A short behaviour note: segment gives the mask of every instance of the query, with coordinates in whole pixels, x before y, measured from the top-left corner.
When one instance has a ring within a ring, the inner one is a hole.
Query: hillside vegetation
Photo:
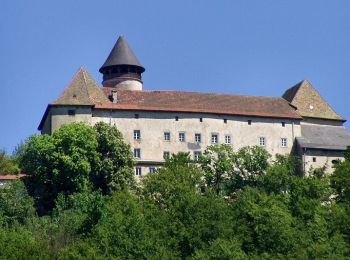
[[[194,163],[186,152],[173,155],[156,173],[147,175],[138,183],[134,178],[134,160],[129,146],[124,142],[121,134],[116,128],[100,123],[92,127],[78,123],[62,126],[52,135],[33,135],[18,149],[16,158],[22,171],[30,174],[27,178],[0,187],[0,259],[206,259],[274,259],[289,258],[312,259],[341,259],[350,257],[350,152],[344,162],[339,162],[331,176],[326,176],[323,169],[315,169],[307,176],[297,174],[301,163],[294,157],[278,156],[271,162],[269,153],[259,147],[245,147],[236,152],[229,146],[222,145],[208,147],[199,161]]]

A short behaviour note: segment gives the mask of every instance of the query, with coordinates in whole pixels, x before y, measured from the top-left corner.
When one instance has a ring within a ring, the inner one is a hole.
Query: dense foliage
[[[300,166],[298,160],[290,157],[278,156],[272,161],[269,154],[259,147],[246,147],[236,151],[226,145],[209,147],[198,162],[192,161],[188,154],[180,153],[171,157],[158,171],[143,178],[136,186],[132,174],[133,161],[128,146],[124,143],[118,130],[105,124],[99,124],[93,128],[79,123],[63,127],[51,136],[36,136],[29,138],[19,152],[21,165],[32,176],[24,184],[20,181],[3,186],[0,190],[0,258],[10,258],[104,259],[239,259],[254,258],[273,259],[290,258],[313,259],[342,259],[350,256],[350,156],[336,165],[334,174],[327,176],[321,168],[302,176],[297,175]],[[46,211],[42,211],[44,201],[51,200],[50,209],[45,203]]]
[[[0,149],[0,175],[3,174],[15,174],[19,173],[20,170],[18,165],[14,157],[8,156],[5,151]]]

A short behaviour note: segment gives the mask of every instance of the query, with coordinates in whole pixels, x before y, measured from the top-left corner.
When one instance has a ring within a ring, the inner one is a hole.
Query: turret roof
[[[145,68],[141,65],[139,61],[125,39],[124,36],[120,36],[117,41],[105,62],[99,70],[102,74],[103,73],[103,69],[109,67],[117,65],[130,65],[139,67],[142,71],[140,72],[145,72]]]

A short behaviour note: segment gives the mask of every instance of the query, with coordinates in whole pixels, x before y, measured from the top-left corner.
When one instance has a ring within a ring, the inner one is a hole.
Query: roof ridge
[[[87,84],[86,77],[85,75],[86,71],[83,67],[80,67],[79,71],[82,71],[83,77],[85,88],[87,95],[88,99],[93,103],[94,103],[91,99],[91,98]]]
[[[133,90],[119,89],[116,91],[135,92],[149,92],[147,93],[156,92],[165,92],[182,93],[201,94],[211,95],[230,96],[248,97],[263,98],[268,98],[281,100],[282,98],[284,101],[284,98],[277,96],[262,96],[252,95],[242,94],[224,93],[209,92],[191,91],[187,91],[169,90]]]

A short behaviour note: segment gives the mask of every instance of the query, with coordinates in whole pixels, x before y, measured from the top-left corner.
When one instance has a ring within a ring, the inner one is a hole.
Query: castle
[[[133,150],[137,163],[134,174],[141,176],[154,172],[171,153],[188,152],[197,160],[207,146],[214,144],[230,144],[236,150],[244,146],[260,145],[273,155],[295,153],[301,157],[306,174],[310,169],[326,165],[327,171],[331,171],[335,160],[343,158],[346,147],[350,145],[350,136],[343,125],[346,120],[336,113],[312,85],[309,81],[304,80],[289,89],[280,97],[263,97],[193,92],[143,90],[142,74],[145,70],[136,57],[123,36],[120,36],[105,62],[99,70],[104,76],[101,88],[84,68],[80,69],[58,99],[48,105],[38,128],[42,134],[50,134],[63,124],[74,122],[85,122],[92,125],[101,121],[117,126]]]

